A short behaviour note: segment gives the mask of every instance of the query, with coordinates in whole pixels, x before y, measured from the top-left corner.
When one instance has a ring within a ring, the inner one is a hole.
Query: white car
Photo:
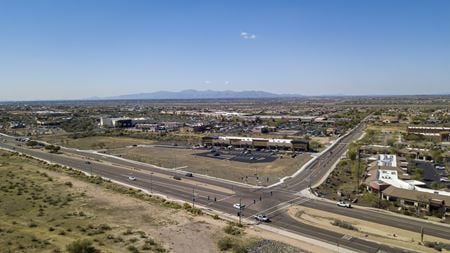
[[[240,210],[245,208],[245,205],[242,205],[238,203],[237,203],[233,205],[233,207]]]
[[[258,221],[263,222],[267,222],[269,221],[269,217],[267,215],[261,214],[257,214],[259,215],[255,215],[254,218]]]
[[[339,206],[340,207],[351,208],[351,204],[343,201],[340,201],[336,203],[338,207]]]
[[[132,181],[136,181],[136,178],[132,176],[129,176],[128,179]]]

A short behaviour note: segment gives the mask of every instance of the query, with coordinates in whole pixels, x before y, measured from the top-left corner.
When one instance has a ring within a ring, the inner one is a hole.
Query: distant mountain
[[[170,91],[160,91],[148,93],[144,93],[124,95],[108,97],[101,97],[103,98],[95,97],[89,99],[94,100],[100,99],[107,100],[134,100],[157,99],[233,99],[256,98],[273,98],[296,97],[303,97],[302,95],[284,94],[278,94],[262,91],[249,90],[247,91],[234,91],[228,90],[224,91],[204,90],[194,90],[186,90],[174,92]]]

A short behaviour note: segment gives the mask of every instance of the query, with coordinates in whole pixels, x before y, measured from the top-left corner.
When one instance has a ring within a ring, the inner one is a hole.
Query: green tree
[[[38,145],[38,142],[34,140],[30,140],[28,141],[27,141],[26,145],[32,147],[36,147],[34,146]]]
[[[432,150],[431,152],[431,156],[434,161],[437,162],[442,162],[443,158],[442,154],[444,153],[440,150]]]

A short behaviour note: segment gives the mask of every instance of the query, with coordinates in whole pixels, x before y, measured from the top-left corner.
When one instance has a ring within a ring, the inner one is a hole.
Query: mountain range
[[[161,91],[146,93],[141,93],[124,95],[105,97],[93,97],[88,99],[95,100],[99,99],[102,100],[135,100],[158,99],[234,99],[257,98],[284,98],[303,97],[302,95],[288,94],[280,94],[272,93],[264,91],[250,90],[244,91],[235,91],[227,90],[223,91],[205,90],[198,90],[188,89],[190,90],[174,91]]]

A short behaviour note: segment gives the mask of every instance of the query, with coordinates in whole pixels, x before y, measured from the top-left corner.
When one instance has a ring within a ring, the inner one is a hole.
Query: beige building
[[[258,138],[244,137],[222,136],[207,136],[202,138],[202,145],[211,147],[218,146],[227,147],[229,146],[241,148],[253,148],[276,149],[280,150],[303,151],[308,151],[309,147],[309,143],[307,140],[299,139],[280,139]]]

